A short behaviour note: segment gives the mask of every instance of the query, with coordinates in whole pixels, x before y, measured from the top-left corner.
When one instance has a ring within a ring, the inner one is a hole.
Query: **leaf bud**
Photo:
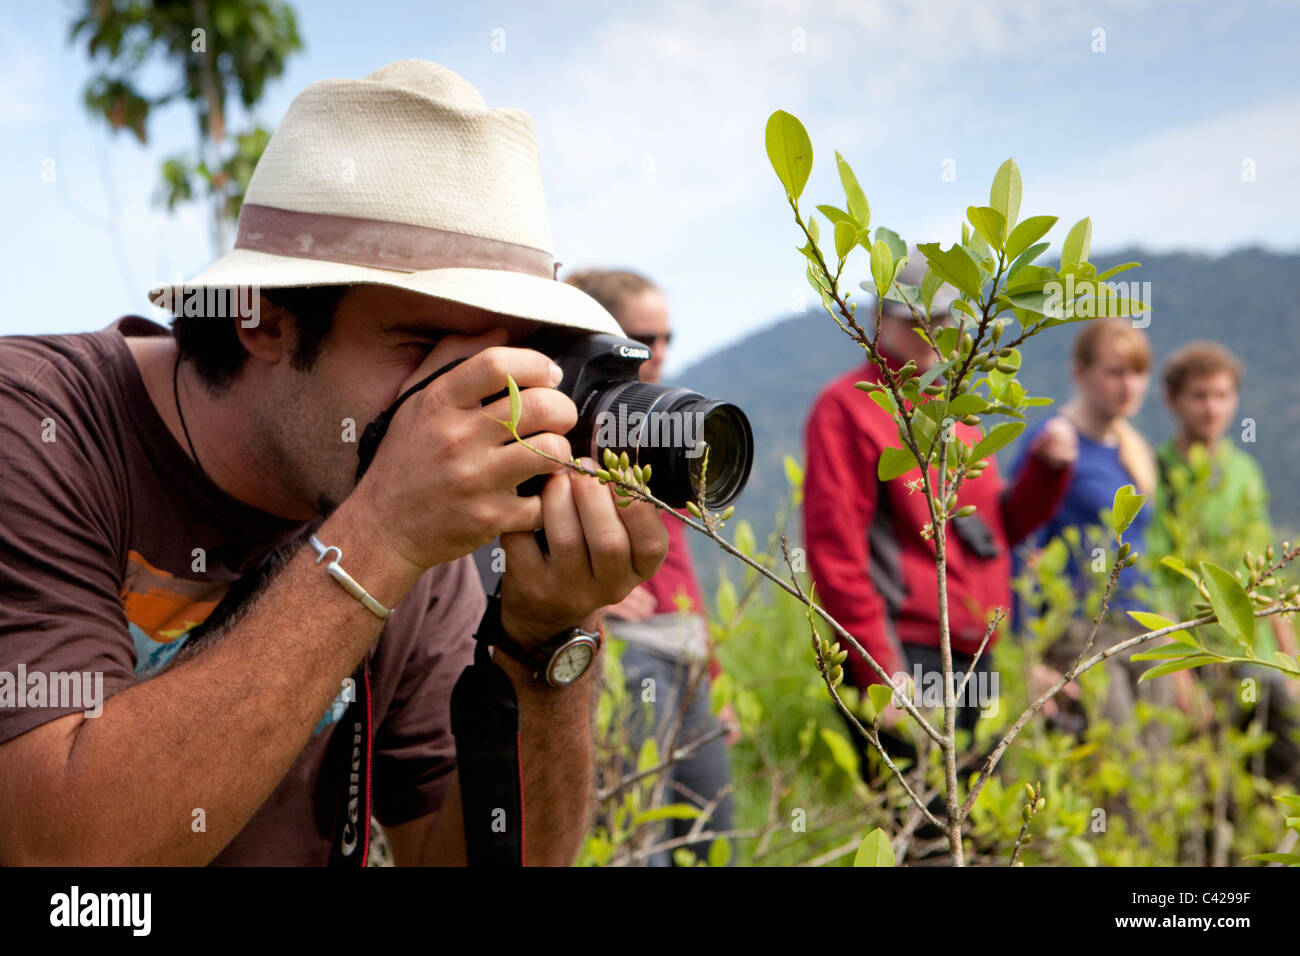
[[[603,460],[607,469],[611,470],[616,470],[619,466],[619,459],[609,448],[605,448],[603,456]]]
[[[1011,374],[1017,371],[1017,366],[1010,363],[997,363],[995,367],[997,371],[1003,374]]]
[[[686,506],[687,510],[694,516],[698,518],[701,517],[701,512],[697,504],[693,501],[687,501]]]
[[[722,513],[719,520],[726,521],[728,520],[735,514],[735,505],[730,505]]]
[[[966,505],[956,512],[955,517],[966,517],[976,512],[976,505]]]
[[[1036,812],[1044,809],[1046,802],[1044,797],[1039,797],[1035,802],[1034,806]]]
[[[1032,802],[1036,799],[1036,792],[1033,786],[1026,782],[1024,785],[1028,800]]]
[[[630,460],[627,451],[622,451],[618,460],[618,466],[625,471],[630,467]]]

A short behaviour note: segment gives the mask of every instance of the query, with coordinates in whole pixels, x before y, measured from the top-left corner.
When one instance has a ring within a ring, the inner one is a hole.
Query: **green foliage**
[[[197,156],[175,156],[163,161],[159,198],[170,210],[201,195],[211,201],[217,235],[223,221],[237,219],[249,180],[270,134],[256,123],[228,140],[228,98],[235,97],[247,112],[262,99],[267,82],[282,75],[289,57],[303,47],[292,7],[277,0],[211,0],[210,4],[142,3],[137,0],[85,0],[71,27],[69,41],[85,40],[87,53],[95,68],[82,96],[87,111],[103,119],[113,131],[129,129],[143,145],[148,141],[148,121],[156,110],[181,100],[194,105],[199,141]],[[160,61],[173,78],[157,92],[142,88],[140,80]]]

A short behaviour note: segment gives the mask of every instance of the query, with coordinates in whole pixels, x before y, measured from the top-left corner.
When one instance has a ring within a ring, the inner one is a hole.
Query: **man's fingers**
[[[633,565],[639,576],[647,578],[654,574],[667,556],[668,546],[668,535],[656,508],[647,502],[637,502],[620,510],[620,517],[626,529],[631,546]]]
[[[512,440],[509,444],[489,451],[488,463],[495,478],[512,488],[537,475],[554,473],[565,467],[563,463],[569,459],[570,451],[569,443],[563,436],[554,434],[533,435],[526,440],[531,448]],[[537,452],[541,451],[562,461],[556,462]]]
[[[577,408],[570,397],[555,389],[533,387],[520,390],[521,413],[517,428],[520,437],[527,437],[535,433],[548,432],[565,435],[577,424]],[[514,440],[510,433],[499,425],[499,421],[508,421],[510,416],[510,404],[508,395],[484,407],[483,427],[492,430],[502,443]]]
[[[503,347],[492,347],[482,350],[439,379],[437,383],[439,394],[451,405],[465,409],[481,407],[482,400],[507,389],[507,376],[512,377],[519,388],[554,386],[559,383],[561,376],[559,367],[550,358],[535,350]]]
[[[572,478],[573,494],[588,549],[593,575],[605,585],[615,585],[624,580],[631,569],[629,560],[630,546],[626,528],[621,520],[610,488],[589,477],[575,474]],[[582,459],[583,465],[589,469],[593,467],[588,459]]]
[[[549,479],[541,494],[543,523],[550,554],[550,562],[555,581],[575,583],[591,578],[593,572],[586,536],[573,493],[574,476],[566,471]]]

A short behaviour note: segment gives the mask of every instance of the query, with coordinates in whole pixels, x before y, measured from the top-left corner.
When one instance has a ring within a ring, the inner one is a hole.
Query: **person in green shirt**
[[[1226,436],[1234,423],[1243,371],[1241,363],[1226,347],[1210,341],[1192,341],[1170,355],[1163,366],[1164,399],[1176,421],[1176,433],[1156,450],[1159,479],[1148,543],[1151,561],[1157,564],[1164,555],[1175,555],[1194,568],[1208,560],[1230,570],[1238,566],[1246,549],[1258,554],[1275,541],[1268,510],[1268,492],[1263,473],[1255,459]],[[1236,668],[1238,678],[1254,678],[1259,685],[1258,706],[1266,707],[1267,729],[1276,735],[1269,762],[1283,777],[1300,778],[1300,750],[1292,739],[1297,724],[1286,715],[1298,697],[1296,683],[1270,668]],[[1155,578],[1166,610],[1185,616],[1201,599],[1193,584],[1174,570],[1161,566]],[[1254,648],[1257,656],[1268,660],[1278,648],[1294,656],[1297,648],[1294,632],[1281,615],[1273,615],[1258,629]]]

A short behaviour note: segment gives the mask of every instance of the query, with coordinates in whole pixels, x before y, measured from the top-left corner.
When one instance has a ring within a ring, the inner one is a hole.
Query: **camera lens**
[[[753,462],[753,438],[750,424],[741,409],[729,403],[707,398],[689,390],[637,382],[603,382],[578,401],[579,423],[574,435],[590,436],[590,455],[599,463],[606,448],[617,454],[626,451],[633,463],[652,465],[651,492],[676,509],[698,498],[697,485],[704,480],[704,504],[711,510],[720,509],[736,499],[746,484]]]

